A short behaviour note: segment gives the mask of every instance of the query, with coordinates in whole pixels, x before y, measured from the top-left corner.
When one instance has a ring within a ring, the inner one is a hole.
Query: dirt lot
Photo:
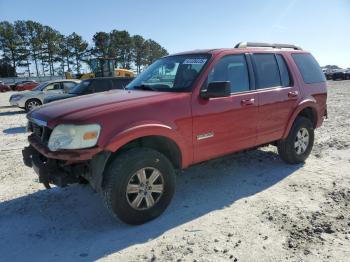
[[[25,124],[25,114],[17,109],[0,109],[0,193],[0,261],[90,261],[99,259],[109,261],[276,261],[349,261],[350,253],[350,96],[350,81],[329,82],[329,98],[328,103],[329,119],[316,133],[316,140],[313,152],[305,164],[293,166],[283,163],[272,146],[253,151],[232,155],[193,167],[179,174],[177,180],[177,191],[172,203],[162,217],[142,226],[130,226],[114,221],[105,210],[98,195],[87,186],[78,185],[48,190],[38,183],[34,171],[22,165],[21,150],[26,143]],[[4,105],[8,95],[0,93],[0,99]]]

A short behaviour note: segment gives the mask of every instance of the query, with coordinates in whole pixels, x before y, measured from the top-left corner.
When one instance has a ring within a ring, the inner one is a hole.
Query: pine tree
[[[72,34],[68,36],[68,46],[69,50],[72,55],[73,59],[73,64],[75,67],[77,73],[80,73],[81,68],[81,64],[84,59],[84,56],[87,50],[88,44],[87,42],[83,40],[81,36],[73,32]]]

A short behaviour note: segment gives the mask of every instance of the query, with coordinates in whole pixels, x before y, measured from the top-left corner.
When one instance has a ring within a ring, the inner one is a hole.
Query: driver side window
[[[54,83],[50,84],[44,88],[44,91],[59,90],[61,89],[61,84],[59,83]]]
[[[230,81],[231,87],[231,93],[249,91],[249,78],[248,69],[245,56],[246,55],[241,54],[237,55],[229,55],[222,58],[214,67],[208,76],[208,83],[212,82],[221,81]]]

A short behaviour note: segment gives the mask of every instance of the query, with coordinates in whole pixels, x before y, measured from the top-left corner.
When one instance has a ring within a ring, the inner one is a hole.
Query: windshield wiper
[[[132,88],[136,89],[147,90],[156,91],[158,90],[154,88],[150,85],[140,84],[142,85],[135,86]]]

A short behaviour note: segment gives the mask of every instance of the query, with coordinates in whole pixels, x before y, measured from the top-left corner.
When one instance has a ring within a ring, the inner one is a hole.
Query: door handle
[[[298,91],[291,91],[288,93],[288,97],[297,97],[299,93]]]
[[[253,98],[249,99],[247,99],[241,100],[241,104],[246,106],[249,105],[253,105],[255,103],[255,99]]]

